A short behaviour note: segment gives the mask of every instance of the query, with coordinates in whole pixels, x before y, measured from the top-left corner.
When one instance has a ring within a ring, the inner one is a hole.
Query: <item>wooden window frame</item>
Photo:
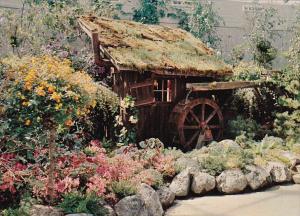
[[[135,106],[146,106],[155,103],[154,91],[152,90],[154,89],[153,80],[145,80],[147,81],[132,84],[131,83],[129,87],[130,89],[130,95],[135,98]]]
[[[155,95],[155,93],[161,93],[161,97],[160,100],[157,100],[155,96],[156,103],[157,102],[167,103],[171,103],[173,102],[175,98],[176,90],[174,89],[176,89],[175,85],[176,85],[175,79],[155,79],[154,82],[162,82],[161,85],[161,89],[155,89],[155,86],[153,91],[154,93],[154,97]],[[165,83],[166,85],[167,83],[167,87],[165,90]],[[165,96],[165,92],[166,94],[166,99]],[[166,80],[166,83],[165,82]],[[158,85],[159,87],[159,84]]]

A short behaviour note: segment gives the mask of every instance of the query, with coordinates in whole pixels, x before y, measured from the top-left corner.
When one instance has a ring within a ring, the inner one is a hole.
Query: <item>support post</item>
[[[98,33],[96,32],[92,32],[92,44],[94,55],[94,61],[96,65],[101,66],[101,62],[100,49],[100,44],[98,36]]]

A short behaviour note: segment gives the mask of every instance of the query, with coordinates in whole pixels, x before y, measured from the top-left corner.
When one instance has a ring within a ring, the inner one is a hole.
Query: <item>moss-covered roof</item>
[[[147,25],[131,21],[123,20],[116,20],[99,17],[85,16],[79,19],[80,23],[89,29],[98,33],[101,47],[105,50],[106,54],[110,56],[121,69],[143,71],[149,71],[160,74],[175,74],[199,76],[222,76],[232,74],[232,68],[226,64],[216,56],[212,50],[208,48],[199,40],[189,33],[181,29],[155,25]]]

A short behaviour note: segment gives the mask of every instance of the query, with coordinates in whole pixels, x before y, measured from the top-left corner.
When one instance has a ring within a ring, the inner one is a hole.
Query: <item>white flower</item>
[[[130,116],[129,121],[130,123],[135,124],[138,122],[138,119],[133,116]]]

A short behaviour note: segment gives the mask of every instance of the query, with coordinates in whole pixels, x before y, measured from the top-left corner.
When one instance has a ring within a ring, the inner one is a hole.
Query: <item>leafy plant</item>
[[[221,173],[223,171],[227,169],[238,168],[244,169],[246,165],[253,164],[254,160],[254,156],[252,152],[251,151],[247,149],[243,149],[235,147],[228,147],[220,146],[217,144],[211,144],[208,149],[207,155],[200,160],[200,164],[201,168],[213,175],[217,175]]]
[[[292,45],[289,51],[287,56],[288,64],[286,68],[280,73],[275,77],[273,81],[281,88],[285,88],[285,95],[279,98],[278,102],[283,108],[282,112],[278,112],[276,116],[275,127],[275,131],[281,136],[287,139],[289,143],[295,143],[300,142],[300,84],[300,63],[299,65],[300,56],[299,52],[300,46],[300,19],[299,17],[294,29],[294,36],[292,41]]]
[[[83,195],[79,193],[69,193],[71,194],[66,194],[63,198],[63,200],[59,206],[66,214],[83,213],[92,214],[96,216],[104,216],[108,214],[108,210],[104,207],[103,206],[103,200],[100,198],[94,195]]]
[[[137,190],[136,185],[133,185],[131,182],[127,181],[114,181],[116,182],[112,182],[111,188],[112,186],[112,191],[121,199],[127,196],[130,196],[136,194]]]
[[[159,20],[160,18],[165,16],[164,11],[165,4],[164,1],[160,0],[141,0],[141,4],[139,8],[134,10],[133,15],[133,20],[139,22],[146,24],[159,24]]]
[[[128,145],[134,143],[136,143],[136,129],[138,121],[138,111],[136,107],[135,108],[135,104],[134,97],[133,99],[132,97],[128,95],[120,101],[120,115],[117,115],[115,121],[115,127],[117,128],[117,132],[116,136],[118,137],[118,145]]]
[[[258,136],[257,135],[261,129],[260,128],[260,127],[254,120],[249,118],[245,119],[243,116],[239,115],[235,120],[232,120],[228,122],[228,126],[229,126],[228,130],[232,137],[235,137],[243,134],[244,135],[250,139],[253,139]]]

